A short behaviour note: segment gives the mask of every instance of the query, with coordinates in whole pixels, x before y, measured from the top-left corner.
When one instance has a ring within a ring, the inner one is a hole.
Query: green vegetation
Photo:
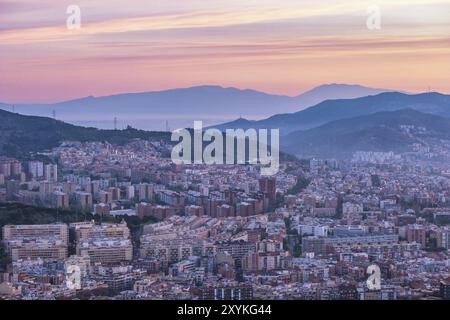
[[[11,260],[7,253],[3,244],[1,242],[0,247],[0,272],[4,272],[8,264],[11,263]]]
[[[343,199],[342,195],[339,195],[337,200],[337,204],[336,213],[334,217],[334,219],[341,219],[343,216]]]
[[[283,241],[283,245],[285,249],[290,251],[294,257],[300,257],[301,255],[301,238],[298,233],[297,229],[290,228],[292,227],[292,222],[290,218],[286,217],[284,220],[286,228],[286,237]]]
[[[0,204],[0,228],[7,224],[46,224],[58,222],[70,223],[75,222],[83,221],[86,219],[93,219],[93,215],[71,211],[37,207],[16,203],[6,203]]]
[[[89,300],[96,297],[112,297],[120,293],[116,290],[108,288],[97,288],[90,290],[86,289],[77,291],[75,295],[70,297],[60,296],[61,297],[56,297],[56,300],[75,300],[73,299],[82,300]]]
[[[381,182],[380,179],[378,175],[371,175],[371,182],[373,187],[379,187],[381,186]]]
[[[297,182],[296,183],[292,188],[287,191],[287,195],[288,194],[294,195],[297,194],[306,188],[307,188],[310,182],[310,180],[302,176],[301,176],[297,178]]]
[[[139,130],[129,127],[123,130],[102,130],[72,125],[50,118],[20,115],[5,111],[0,110],[0,129],[2,133],[0,137],[0,153],[9,156],[24,160],[29,159],[31,153],[35,153],[50,149],[57,146],[63,141],[78,141],[82,142],[95,141],[106,141],[115,144],[123,145],[134,139],[153,140],[161,140],[170,141],[170,132],[156,132]]]
[[[302,248],[301,243],[297,243],[294,245],[293,252],[293,256],[296,257],[300,257],[302,253],[302,249],[300,248]]]
[[[289,217],[285,217],[284,219],[285,225],[287,231],[290,230],[291,225],[291,221]]]

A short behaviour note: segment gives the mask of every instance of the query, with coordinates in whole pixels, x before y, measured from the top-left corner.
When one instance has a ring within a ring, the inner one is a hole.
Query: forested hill
[[[148,140],[170,140],[170,133],[139,130],[129,127],[123,130],[103,130],[72,125],[51,118],[31,116],[27,116],[0,110],[0,155],[22,158],[32,152],[37,152],[50,149],[57,146],[63,141],[67,140],[84,142],[89,141],[106,141],[117,144],[124,144],[134,139],[138,138]]]

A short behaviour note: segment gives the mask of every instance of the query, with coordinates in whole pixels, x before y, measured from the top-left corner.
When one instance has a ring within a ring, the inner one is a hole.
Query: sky
[[[49,103],[93,95],[101,96],[119,93],[151,91],[208,84],[254,89],[270,93],[296,95],[318,85],[328,83],[346,83],[413,92],[436,91],[450,94],[450,0],[389,0],[381,1],[349,0],[345,1],[325,0],[74,0],[0,0],[0,103]],[[66,21],[70,15],[66,12],[69,5],[76,5],[80,8],[81,29],[67,29]],[[380,11],[380,29],[369,29],[366,22],[371,14],[367,9],[375,5]]]

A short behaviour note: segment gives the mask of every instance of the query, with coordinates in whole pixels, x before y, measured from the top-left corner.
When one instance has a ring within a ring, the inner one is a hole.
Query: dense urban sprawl
[[[17,203],[80,213],[80,222],[20,225],[6,224],[2,228],[3,250],[9,261],[1,270],[0,297],[7,299],[271,299],[385,299],[438,299],[450,297],[449,247],[450,243],[450,170],[447,151],[419,149],[407,154],[356,152],[351,160],[317,159],[284,161],[275,176],[261,176],[257,165],[174,165],[168,157],[170,146],[161,141],[137,140],[122,146],[98,142],[66,142],[44,155],[47,160],[20,161],[12,158],[0,158],[0,201],[5,204]],[[367,288],[367,267],[374,264],[381,270],[381,289]],[[124,219],[131,217],[141,221],[140,228],[130,228]],[[83,218],[83,213],[96,219]]]

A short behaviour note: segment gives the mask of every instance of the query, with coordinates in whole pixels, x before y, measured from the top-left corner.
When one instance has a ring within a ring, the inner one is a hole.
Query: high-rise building
[[[118,264],[125,261],[131,261],[133,256],[132,242],[128,239],[120,239],[114,238],[112,239],[106,238],[102,239],[85,239],[80,242],[77,246],[77,255],[84,256],[89,256],[91,263],[93,264],[98,262],[104,264]]]
[[[92,209],[93,203],[92,198],[92,194],[87,192],[76,192],[76,199],[78,207],[83,211],[89,211]]]
[[[98,199],[99,199],[101,203],[103,203],[107,204],[113,201],[113,194],[110,192],[104,191],[100,191],[98,194]]]
[[[91,263],[99,262],[105,264],[112,264],[119,263],[123,261],[131,261],[133,253],[132,248],[132,244],[130,238],[130,232],[124,220],[121,224],[102,223],[100,226],[93,223],[74,223],[69,226],[74,229],[76,236],[76,254],[82,256],[86,255],[89,256]]]
[[[183,206],[184,206],[184,198],[180,193],[168,190],[162,190],[158,192],[159,197],[161,201],[169,205],[179,208]]]
[[[52,195],[52,206],[55,208],[60,208],[65,209],[69,208],[69,197],[66,193],[58,191],[54,191]]]
[[[22,168],[21,163],[17,160],[12,158],[4,157],[0,157],[0,174],[2,174],[6,177],[8,177],[18,175],[22,172]]]
[[[93,196],[91,197],[96,197],[100,190],[100,185],[98,181],[91,181],[93,182],[88,182],[84,187],[85,192],[89,193]]]
[[[60,241],[52,239],[24,239],[22,240],[14,240],[7,243],[7,249],[12,261],[25,260],[29,259],[33,260],[37,259],[41,259],[45,261],[62,261],[66,258],[68,253],[68,249],[67,244],[65,244]]]
[[[212,217],[216,217],[217,215],[217,207],[222,205],[225,204],[225,200],[219,199],[208,199],[206,211],[207,215],[208,215]]]
[[[69,196],[74,193],[76,192],[77,187],[76,183],[72,182],[64,182],[63,185],[63,192],[69,195]]]
[[[6,199],[9,200],[14,200],[17,196],[20,189],[20,182],[17,180],[7,180],[6,183]]]
[[[223,217],[221,218],[231,217],[235,216],[235,212],[234,207],[231,206],[226,204],[224,204],[222,205],[217,207],[216,211],[217,213],[217,217]]]
[[[87,239],[95,239],[112,238],[129,239],[130,235],[130,232],[125,221],[121,221],[123,222],[117,224],[109,223],[103,223],[97,226],[94,222],[88,223],[74,223],[70,225],[70,228],[74,230],[76,235],[76,241],[78,242]]]
[[[47,181],[44,181],[40,182],[39,193],[40,191],[40,197],[42,201],[49,201],[53,192],[54,192],[55,186],[54,182]]]
[[[20,259],[41,259],[51,261],[58,261],[63,260],[67,257],[68,249],[68,229],[66,224],[49,224],[47,225],[7,225],[3,227],[3,241],[12,260],[16,261]]]
[[[154,187],[152,184],[148,184],[147,183],[143,184],[140,184],[136,185],[136,192],[138,196],[138,200],[141,201],[150,201],[154,199]]]
[[[133,186],[127,186],[125,190],[126,199],[132,200],[133,198],[134,200],[135,194],[135,187]]]
[[[53,237],[57,239],[62,241],[67,244],[69,234],[67,225],[61,223],[59,224],[30,225],[5,225],[3,228],[3,240],[5,241],[21,239],[28,238],[34,238]]]
[[[190,216],[203,216],[204,214],[204,208],[201,206],[194,205],[190,205],[185,207],[185,215]]]
[[[108,190],[109,193],[111,193],[111,201],[114,200],[120,200],[122,198],[121,195],[121,189],[116,187],[110,187]]]
[[[163,220],[168,217],[173,216],[176,212],[176,208],[171,206],[154,205],[146,203],[140,203],[136,205],[136,210],[137,214],[140,218],[147,217],[153,217],[157,219],[158,220]]]
[[[424,226],[416,224],[412,224],[414,225],[408,225],[406,228],[406,238],[408,242],[415,242],[420,243],[424,248],[426,245],[426,230]]]
[[[52,182],[57,182],[58,178],[58,172],[57,174],[58,168],[56,164],[46,164],[44,168],[44,176],[45,180]]]
[[[250,204],[246,202],[240,202],[242,203],[238,203],[236,207],[237,207],[236,214],[238,216],[244,217],[251,216],[255,214],[254,209],[254,207]]]
[[[22,171],[21,164],[18,160],[14,159],[10,159],[12,160],[9,160],[10,171],[12,176],[16,176],[20,174]]]
[[[98,204],[95,204],[94,207],[94,213],[101,216],[110,215],[110,206],[106,204],[102,203]]]
[[[269,204],[274,204],[276,201],[276,178],[274,177],[261,177],[259,180],[259,190],[268,198]]]
[[[32,177],[36,179],[41,178],[44,176],[44,166],[43,162],[39,161],[29,161],[28,164],[28,172],[31,176]]]

